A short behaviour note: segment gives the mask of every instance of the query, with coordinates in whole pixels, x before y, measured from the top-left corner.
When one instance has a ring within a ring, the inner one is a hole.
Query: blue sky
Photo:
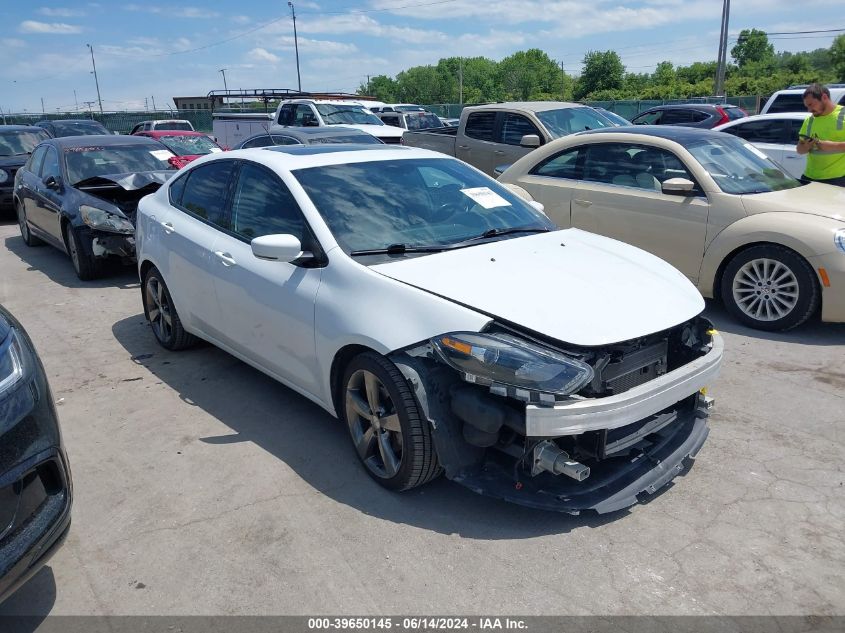
[[[65,111],[97,98],[88,43],[93,45],[104,110],[142,109],[154,101],[159,110],[173,105],[172,96],[201,95],[224,86],[221,68],[225,68],[228,88],[297,88],[293,26],[286,0],[248,0],[169,3],[153,0],[148,4],[74,1],[47,3],[0,0],[0,107],[6,112],[41,112],[41,98],[47,112]],[[722,1],[714,0],[475,0],[302,0],[295,3],[303,91],[353,91],[371,75],[393,75],[408,67],[435,63],[443,56],[484,56],[498,61],[516,51],[537,47],[545,51],[571,74],[577,73],[585,51],[616,49],[629,71],[650,72],[659,61],[668,60],[678,65],[716,58]],[[842,0],[733,0],[729,32],[734,36],[745,27],[773,32],[845,28]],[[831,45],[833,35],[773,38],[776,50],[808,50]]]

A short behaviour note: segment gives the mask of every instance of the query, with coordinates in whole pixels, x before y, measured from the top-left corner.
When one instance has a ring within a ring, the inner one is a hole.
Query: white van
[[[789,88],[775,92],[767,101],[761,110],[759,114],[790,112],[807,112],[803,102],[803,95],[808,85],[796,85]],[[830,91],[832,102],[845,106],[845,84],[828,84],[827,86]]]

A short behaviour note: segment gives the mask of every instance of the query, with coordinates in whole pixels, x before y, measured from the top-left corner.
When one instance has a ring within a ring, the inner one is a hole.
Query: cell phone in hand
[[[804,134],[799,134],[799,140],[804,142],[817,140],[812,137]]]

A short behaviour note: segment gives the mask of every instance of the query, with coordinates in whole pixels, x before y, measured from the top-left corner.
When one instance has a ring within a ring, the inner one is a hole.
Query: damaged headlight
[[[465,332],[455,332],[435,337],[430,341],[438,357],[444,362],[460,372],[467,381],[491,386],[500,385],[530,392],[564,396],[576,392],[593,379],[593,369],[585,363],[521,339],[504,334],[492,334]]]
[[[80,214],[85,224],[95,229],[119,233],[134,233],[134,226],[125,218],[108,211],[87,205],[80,205]]]

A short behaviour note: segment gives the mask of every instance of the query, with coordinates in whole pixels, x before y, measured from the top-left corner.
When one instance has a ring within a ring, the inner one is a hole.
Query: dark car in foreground
[[[275,126],[268,132],[257,134],[245,139],[233,149],[242,149],[280,145],[315,145],[344,143],[367,144],[384,144],[381,140],[370,134],[354,128],[339,126],[311,127],[297,127]]]
[[[42,141],[49,138],[49,134],[39,127],[14,125],[0,125],[0,217],[8,215],[14,211],[12,193],[16,171],[27,161],[32,150]]]
[[[66,119],[64,120],[43,120],[33,124],[44,129],[54,138],[70,136],[112,134],[109,130],[99,122],[89,119]]]
[[[174,171],[168,161],[174,154],[154,139],[139,137],[97,136],[48,139],[35,149],[27,162],[16,174],[14,200],[22,237],[28,246],[35,246],[45,242],[70,255],[78,278],[88,280],[97,277],[102,259],[114,256],[129,260],[135,257],[134,223],[138,202],[144,196],[157,190]]]
[[[747,116],[746,112],[737,106],[726,104],[674,104],[657,106],[640,113],[630,121],[635,125],[675,125],[708,129]]]
[[[0,602],[6,598],[41,568],[62,543],[70,527],[72,498],[72,481],[53,399],[44,369],[28,335],[20,323],[0,305]]]

